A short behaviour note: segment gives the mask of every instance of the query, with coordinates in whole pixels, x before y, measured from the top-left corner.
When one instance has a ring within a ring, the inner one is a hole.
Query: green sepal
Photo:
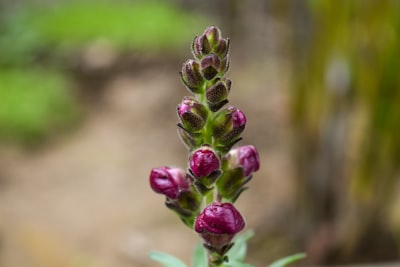
[[[205,195],[209,192],[214,189],[214,185],[215,181],[219,178],[221,174],[221,170],[216,170],[209,175],[210,176],[205,176],[196,178],[195,176],[189,168],[188,173],[190,174],[190,178],[192,179],[194,187],[196,188],[198,192],[204,196]]]
[[[225,199],[233,203],[237,200],[241,193],[248,188],[244,186],[251,180],[252,176],[251,175],[247,177],[244,176],[244,172],[242,167],[238,167],[233,169],[228,169],[226,165],[226,160],[223,164],[224,169],[223,173],[216,183],[219,195]]]
[[[172,199],[166,198],[165,204],[168,208],[176,212],[181,219],[189,228],[193,228],[194,222],[196,217],[199,212],[199,210],[201,203],[201,196],[193,189],[190,191],[184,191],[180,193],[178,199]]]
[[[177,124],[178,128],[178,133],[182,142],[186,145],[187,148],[191,151],[199,147],[203,142],[203,138],[201,134],[197,133],[191,133],[186,129],[184,128],[182,124],[179,123]]]
[[[195,181],[194,184],[194,186],[200,194],[204,196],[212,190],[215,188],[213,187],[208,187],[204,185],[204,184],[199,181]]]

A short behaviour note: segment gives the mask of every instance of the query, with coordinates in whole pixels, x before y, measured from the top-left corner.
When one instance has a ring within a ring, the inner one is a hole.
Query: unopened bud
[[[207,117],[207,109],[203,104],[191,97],[185,97],[182,102],[177,109],[179,118],[180,118],[184,128],[190,132],[195,132],[200,130],[204,127]]]
[[[220,165],[220,161],[218,157],[214,151],[210,147],[206,146],[202,146],[191,154],[189,161],[189,166],[191,171],[196,178],[206,177],[211,175],[214,171],[219,171]]]
[[[227,99],[231,86],[231,81],[227,79],[225,80],[221,80],[214,84],[214,85],[207,89],[206,94],[206,98],[209,106],[212,111],[214,112],[218,110],[229,101]]]
[[[203,91],[204,79],[201,73],[200,68],[200,64],[196,61],[191,59],[186,61],[183,65],[181,73],[180,72],[181,76],[183,82],[190,91],[194,93],[200,93]]]
[[[221,110],[215,118],[213,122],[213,135],[218,139],[222,140],[237,137],[241,134],[245,127],[246,123],[246,118],[244,113],[240,110],[232,106],[228,107],[228,108]]]
[[[241,193],[247,188],[243,187],[249,182],[252,177],[251,174],[259,169],[259,156],[257,151],[254,146],[249,145],[243,146],[232,149],[226,154],[223,160],[223,173],[216,183],[220,196],[229,201],[235,202]]]
[[[245,222],[239,211],[230,203],[224,203],[214,202],[205,208],[198,216],[196,220],[194,229],[204,240],[206,247],[220,254],[223,254],[227,252],[227,248],[235,235],[245,227]]]
[[[198,37],[197,35],[193,41],[192,46],[192,50],[193,54],[197,59],[201,59],[204,56],[212,52],[212,47],[211,47],[209,42],[205,35],[204,34],[199,36]]]
[[[205,79],[210,80],[214,78],[218,73],[219,72],[221,63],[220,60],[217,55],[213,54],[209,54],[201,59],[201,64],[200,62],[201,67],[201,71]]]
[[[225,157],[226,157],[229,163],[229,166],[232,170],[233,168],[242,167],[244,176],[248,176],[259,169],[260,163],[259,159],[259,155],[255,147],[251,145],[247,145],[245,146],[241,146],[231,150]]]
[[[181,192],[189,189],[189,180],[188,180],[185,172],[181,169],[177,168],[163,167],[153,168],[150,175],[150,183],[151,187],[154,191],[158,193],[163,194],[169,198],[173,199],[177,199]]]
[[[227,37],[226,39],[222,38],[221,38],[218,43],[215,47],[214,52],[222,59],[223,59],[228,56],[230,45],[230,41]]]
[[[203,34],[207,39],[211,47],[216,47],[218,44],[220,40],[221,34],[220,29],[215,26],[210,26],[206,28]]]

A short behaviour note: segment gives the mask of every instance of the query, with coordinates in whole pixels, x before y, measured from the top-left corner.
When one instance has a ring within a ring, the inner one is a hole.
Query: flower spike
[[[165,195],[165,205],[177,214],[184,224],[191,228],[201,236],[208,254],[209,267],[217,267],[228,261],[227,253],[233,245],[233,239],[245,226],[245,220],[233,204],[245,189],[252,176],[259,168],[260,162],[258,153],[254,146],[248,145],[233,147],[242,139],[241,135],[246,126],[247,119],[243,111],[233,106],[227,106],[232,84],[231,80],[225,77],[230,65],[229,53],[230,47],[230,39],[222,37],[219,27],[211,26],[205,29],[203,33],[194,38],[191,47],[194,58],[186,60],[182,67],[180,74],[183,83],[192,96],[185,96],[177,108],[179,136],[188,149],[187,172],[179,168],[161,167],[152,169],[150,176],[150,186],[156,192]]]

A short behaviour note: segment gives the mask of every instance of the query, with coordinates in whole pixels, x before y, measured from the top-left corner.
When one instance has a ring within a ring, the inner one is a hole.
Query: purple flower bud
[[[230,107],[227,109],[231,112],[232,116],[232,120],[233,128],[237,128],[244,127],[246,124],[246,117],[244,113],[240,110],[234,107]]]
[[[214,78],[218,73],[220,68],[221,63],[220,60],[217,55],[213,54],[209,54],[202,58],[200,65],[201,65],[201,72],[202,72],[205,79],[210,80]]]
[[[204,34],[200,36],[196,36],[192,44],[192,50],[193,54],[197,59],[201,59],[203,56],[208,54],[211,53],[212,49],[210,44],[208,40]]]
[[[221,38],[218,43],[215,47],[214,51],[221,59],[225,58],[228,54],[229,53],[230,41],[228,38],[224,39],[225,38]]]
[[[197,178],[209,176],[220,168],[220,161],[216,154],[215,153],[210,147],[206,146],[202,146],[202,147],[194,151],[191,155],[189,161],[189,165],[190,169],[192,172]]]
[[[215,118],[213,122],[213,135],[218,139],[222,139],[238,137],[244,129],[246,124],[246,117],[244,113],[240,110],[235,107],[231,106],[227,108],[220,111]]]
[[[187,60],[183,65],[181,73],[180,71],[181,77],[183,82],[190,91],[194,93],[201,93],[203,89],[204,79],[200,71],[200,65],[197,61],[190,59],[191,60]]]
[[[231,169],[239,167],[242,167],[244,172],[244,176],[248,176],[252,173],[258,170],[260,165],[259,159],[259,155],[255,147],[251,145],[247,145],[245,146],[241,146],[231,150],[226,156],[227,159],[229,163],[229,165]]]
[[[236,234],[242,230],[245,226],[245,222],[242,216],[236,208],[230,203],[222,203],[214,202],[205,208],[198,216],[195,222],[195,231],[200,234],[204,241],[207,246],[213,248],[217,251],[220,251],[224,247],[228,245]]]
[[[219,29],[215,26],[210,26],[206,28],[203,34],[207,39],[211,47],[215,47],[219,42],[221,37],[221,33]]]
[[[188,190],[190,185],[185,172],[181,169],[177,168],[163,167],[153,168],[150,174],[150,183],[151,187],[155,192],[166,195],[169,198],[173,199],[177,199],[182,191]]]
[[[229,79],[225,79],[219,81],[209,88],[207,89],[206,94],[206,98],[209,106],[211,110],[215,112],[216,111],[228,102],[227,99],[231,86],[231,82]]]
[[[179,118],[180,118],[185,129],[191,132],[195,132],[200,130],[204,127],[207,117],[207,110],[205,106],[201,103],[195,99],[191,97],[184,97],[182,102],[177,109]]]
[[[214,26],[210,26],[204,31],[202,35],[195,37],[192,43],[192,50],[193,54],[196,58],[200,60],[204,57],[212,53],[216,54],[220,60],[226,59],[229,52],[230,43],[228,38],[222,38],[221,33],[218,27]],[[223,65],[225,67],[221,70],[224,71],[229,64],[226,61]]]

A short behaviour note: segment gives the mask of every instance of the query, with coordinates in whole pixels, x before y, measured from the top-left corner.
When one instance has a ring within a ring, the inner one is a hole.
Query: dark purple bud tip
[[[219,70],[221,64],[220,60],[217,55],[213,54],[209,54],[203,58],[202,59],[200,64],[202,73],[205,79],[210,80],[216,76]]]
[[[178,168],[162,167],[157,168],[152,168],[150,175],[150,183],[151,187],[155,192],[166,195],[169,198],[173,199],[177,199],[182,191],[188,190],[190,185],[185,173],[182,169]]]
[[[258,171],[260,165],[259,156],[259,155],[255,147],[251,145],[247,145],[245,146],[241,146],[231,150],[226,156],[229,162],[230,168],[234,168],[241,167],[243,168],[244,174],[245,176],[249,176],[252,173]]]
[[[196,232],[200,234],[207,246],[212,247],[218,249],[229,244],[235,235],[242,230],[245,226],[245,222],[242,216],[236,208],[230,203],[224,203],[214,202],[205,208],[198,216],[196,220],[194,228]]]
[[[181,73],[181,77],[183,82],[190,91],[194,93],[201,93],[202,91],[202,87],[204,83],[204,79],[201,73],[200,68],[200,64],[196,61],[191,59],[186,61],[183,65]]]
[[[194,151],[191,155],[189,161],[189,165],[190,169],[194,175],[198,178],[208,176],[219,169],[220,167],[220,161],[216,154],[210,147],[206,146],[202,146],[202,147]]]

